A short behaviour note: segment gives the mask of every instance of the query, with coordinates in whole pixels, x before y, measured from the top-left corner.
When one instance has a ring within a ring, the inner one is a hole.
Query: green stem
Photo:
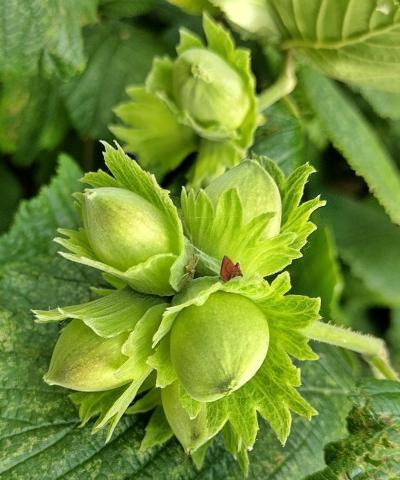
[[[394,369],[391,367],[385,343],[381,339],[371,336],[361,334],[342,327],[320,322],[316,322],[302,331],[310,339],[348,349],[360,353],[371,366],[376,373],[381,377],[392,380],[400,380]]]
[[[295,74],[295,66],[290,51],[286,57],[282,71],[277,81],[258,96],[258,108],[260,112],[264,111],[267,108],[292,92],[296,86],[297,80]]]

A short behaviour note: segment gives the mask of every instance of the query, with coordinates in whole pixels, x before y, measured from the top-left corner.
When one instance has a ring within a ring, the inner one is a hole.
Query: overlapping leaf
[[[397,306],[400,301],[397,285],[400,280],[399,275],[399,252],[400,230],[398,226],[393,225],[379,208],[362,204],[351,199],[332,195],[327,196],[328,202],[321,218],[332,227],[336,240],[339,254],[348,265],[355,276],[363,281],[368,288],[377,297],[387,304]]]

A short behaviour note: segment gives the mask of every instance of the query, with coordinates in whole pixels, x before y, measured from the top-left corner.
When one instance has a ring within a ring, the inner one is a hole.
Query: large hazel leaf
[[[265,123],[259,127],[256,131],[254,144],[251,150],[256,154],[266,156],[273,159],[286,174],[290,174],[294,169],[302,164],[306,162],[306,146],[305,131],[300,119],[294,115],[286,103],[282,102],[277,102],[263,112],[266,118]]]
[[[370,206],[343,196],[331,194],[327,196],[327,205],[321,215],[321,219],[332,227],[336,241],[339,254],[355,276],[363,281],[366,286],[386,304],[396,306],[400,305],[400,296],[398,287],[400,280],[400,227],[392,224],[383,211],[376,207]]]
[[[400,223],[400,174],[398,168],[383,144],[361,113],[356,105],[352,103],[334,82],[309,69],[303,69],[301,77],[304,83],[306,95],[313,109],[328,137],[333,144],[343,155],[356,173],[364,178],[370,190],[375,196],[391,218],[393,222]]]
[[[302,60],[313,64],[329,76],[345,81],[364,84],[390,91],[399,91],[400,79],[400,52],[398,46],[400,39],[400,7],[395,0],[284,0],[265,0],[265,5],[280,35],[281,48],[294,50]]]
[[[48,386],[42,381],[59,329],[54,325],[38,325],[33,322],[30,308],[48,309],[62,305],[83,303],[91,299],[90,285],[99,285],[99,277],[90,269],[68,262],[56,255],[52,241],[57,225],[77,226],[77,217],[70,201],[70,194],[79,188],[77,180],[81,174],[78,169],[66,156],[62,158],[58,175],[49,188],[44,188],[38,198],[23,204],[10,233],[0,238],[0,475],[4,480],[27,478],[34,480],[97,478],[103,477],[113,480],[124,478],[174,478],[179,480],[216,478],[239,479],[243,477],[231,456],[218,443],[207,452],[202,472],[198,472],[175,440],[144,453],[139,450],[144,434],[144,421],[139,415],[125,416],[120,422],[110,443],[105,446],[105,434],[91,435],[92,425],[78,429],[78,416],[65,390]],[[304,365],[302,394],[321,413],[310,422],[295,418],[290,436],[285,447],[280,446],[270,430],[262,421],[254,449],[250,454],[249,479],[284,480],[291,478],[299,479],[324,467],[323,445],[346,436],[344,419],[350,406],[348,397],[353,389],[354,371],[339,351],[330,348],[320,351],[320,360]]]
[[[61,100],[58,81],[46,79],[39,76],[32,78],[21,77],[9,79],[3,83],[0,96],[0,147],[3,152],[13,154],[12,162],[20,166],[28,166],[41,153],[54,149],[64,137],[68,124],[66,112]]]
[[[297,294],[321,298],[321,315],[329,319],[334,318],[338,305],[339,300],[343,287],[343,281],[338,260],[338,255],[332,232],[328,227],[320,227],[311,236],[307,248],[304,250],[303,257],[294,263],[290,269],[293,286],[293,292]]]

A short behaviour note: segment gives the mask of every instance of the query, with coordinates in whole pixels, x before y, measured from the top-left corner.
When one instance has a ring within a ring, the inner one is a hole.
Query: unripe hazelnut
[[[192,48],[182,53],[175,62],[173,72],[173,89],[175,101],[180,108],[188,113],[197,123],[206,128],[215,125],[219,125],[228,130],[235,130],[241,125],[249,109],[250,103],[242,78],[236,70],[217,54],[204,48]]]
[[[125,271],[132,267],[145,261],[154,255],[168,253],[171,249],[166,218],[160,210],[145,199],[133,192],[122,188],[106,187],[86,190],[83,195],[82,206],[82,212],[83,222],[89,243],[93,251],[99,260],[121,271]]]
[[[170,348],[171,358],[179,380],[189,395],[196,400],[204,402],[214,401],[238,389],[253,377],[262,364],[267,354],[269,341],[269,330],[267,320],[264,314],[256,304],[242,295],[223,292],[216,292],[210,296],[204,304],[200,306],[193,305],[184,309],[177,315],[171,331]]]

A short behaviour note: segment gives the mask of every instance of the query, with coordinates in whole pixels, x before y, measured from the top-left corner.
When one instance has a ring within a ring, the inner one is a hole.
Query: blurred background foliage
[[[108,127],[115,119],[113,109],[126,95],[125,90],[128,85],[143,82],[155,55],[173,55],[180,27],[187,27],[201,35],[201,17],[193,14],[206,7],[222,21],[227,22],[219,11],[205,2],[172,2],[188,7],[192,14],[162,0],[0,0],[0,50],[0,233],[9,228],[20,201],[34,196],[54,173],[59,153],[64,152],[78,160],[84,172],[102,166],[100,139],[113,140]],[[400,94],[333,81],[306,67],[298,70],[298,85],[293,93],[264,111],[267,122],[257,130],[253,152],[270,156],[287,172],[308,160],[318,169],[309,188],[309,195],[321,194],[329,203],[318,215],[319,232],[313,234],[302,259],[291,268],[297,293],[322,296],[323,315],[339,322],[386,337],[400,366],[400,231],[369,192],[373,190],[393,219],[397,214],[400,195],[387,164],[400,165]],[[279,62],[273,49],[234,33],[237,43],[250,48],[259,92],[271,84],[277,76]],[[174,178],[183,178],[185,166],[174,172]],[[165,186],[171,186],[172,176],[167,176]]]

